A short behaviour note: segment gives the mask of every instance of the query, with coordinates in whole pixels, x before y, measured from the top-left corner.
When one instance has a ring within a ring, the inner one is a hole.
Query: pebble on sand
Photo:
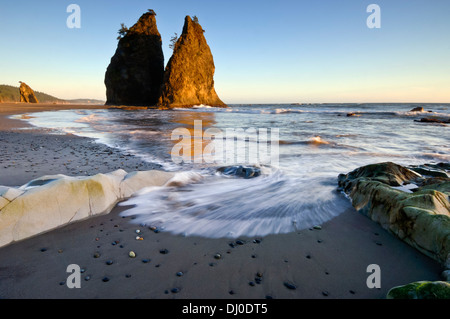
[[[134,251],[130,251],[129,253],[129,257],[134,258],[136,257],[136,253]]]
[[[284,286],[289,289],[291,290],[295,290],[297,287],[293,284],[288,282],[284,282]]]

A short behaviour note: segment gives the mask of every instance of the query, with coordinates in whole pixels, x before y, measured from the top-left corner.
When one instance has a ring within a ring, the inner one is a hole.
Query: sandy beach
[[[390,288],[421,280],[440,280],[441,265],[397,239],[368,218],[351,209],[323,224],[320,229],[312,228],[286,234],[272,235],[260,238],[216,239],[178,236],[133,224],[130,217],[124,218],[119,215],[125,207],[116,207],[111,213],[82,221],[0,248],[0,298],[12,299],[21,298],[90,298],[213,299],[383,299]],[[0,185],[19,186],[38,176],[58,173],[74,176],[109,172],[121,168],[127,171],[158,169],[156,165],[147,163],[136,157],[125,154],[89,139],[70,135],[55,135],[48,131],[30,127],[24,121],[7,119],[9,115],[64,108],[69,109],[104,108],[104,106],[64,105],[28,105],[18,104],[0,104]],[[82,270],[81,288],[70,289],[66,284],[69,274],[66,270],[69,264],[78,264]],[[366,281],[368,277],[367,265],[378,264],[381,270],[381,288],[367,288]],[[136,240],[137,229],[145,240]],[[130,251],[135,252],[136,258],[129,257]]]

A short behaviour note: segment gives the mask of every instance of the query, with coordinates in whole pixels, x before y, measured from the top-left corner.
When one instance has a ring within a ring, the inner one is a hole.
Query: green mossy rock
[[[388,299],[450,299],[450,283],[442,281],[437,281],[433,282],[427,281],[420,281],[401,286],[395,287],[389,290],[386,297]]]
[[[357,169],[347,174],[341,174],[338,178],[339,189],[346,193],[351,199],[356,210],[364,214],[404,241],[444,265],[450,253],[450,178],[447,178],[446,165],[432,166],[434,173],[439,167],[443,171],[438,178],[435,173],[425,176],[419,174],[410,169],[390,162],[368,165]],[[412,189],[403,188],[409,184],[414,184]]]

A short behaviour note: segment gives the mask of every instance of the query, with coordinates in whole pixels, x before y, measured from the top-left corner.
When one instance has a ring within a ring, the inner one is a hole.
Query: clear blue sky
[[[19,1],[1,1],[0,6],[1,47],[0,54],[0,84],[18,85],[18,81],[24,81],[34,89],[63,98],[90,98],[105,99],[104,73],[117,46],[117,32],[122,22],[131,27],[147,9],[155,9],[158,27],[162,36],[165,61],[170,59],[169,41],[176,31],[180,35],[185,15],[197,15],[213,54],[216,68],[215,85],[219,96],[227,103],[339,102],[450,102],[450,0],[444,0],[289,0],[268,1],[260,0],[171,0],[155,1],[133,0],[60,0],[40,1],[23,0]],[[381,29],[369,29],[366,24],[367,6],[373,2],[381,7]],[[72,2],[81,7],[81,29],[70,29],[66,27],[67,7]]]

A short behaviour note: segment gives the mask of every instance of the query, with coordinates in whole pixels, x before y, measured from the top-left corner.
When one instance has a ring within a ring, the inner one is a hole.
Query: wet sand
[[[441,265],[394,237],[368,218],[352,209],[321,225],[321,229],[306,229],[287,234],[271,235],[260,238],[216,239],[179,236],[134,224],[132,217],[122,218],[119,213],[125,208],[118,206],[111,213],[82,221],[0,248],[0,298],[87,298],[213,299],[383,299],[390,288],[420,280],[440,280]],[[5,115],[30,111],[20,105],[4,107],[0,103],[0,185],[19,186],[35,177],[47,174],[88,175],[122,168],[127,171],[152,169],[157,167],[99,144],[90,139],[67,135],[52,135],[45,131],[29,128],[23,130],[24,122],[7,119]],[[368,288],[366,282],[369,274],[366,267],[371,264],[378,264],[381,270],[381,288]],[[74,263],[81,267],[81,288],[67,288],[69,274],[66,267]],[[138,228],[144,240],[136,240]],[[135,252],[136,258],[129,257],[130,251]]]

